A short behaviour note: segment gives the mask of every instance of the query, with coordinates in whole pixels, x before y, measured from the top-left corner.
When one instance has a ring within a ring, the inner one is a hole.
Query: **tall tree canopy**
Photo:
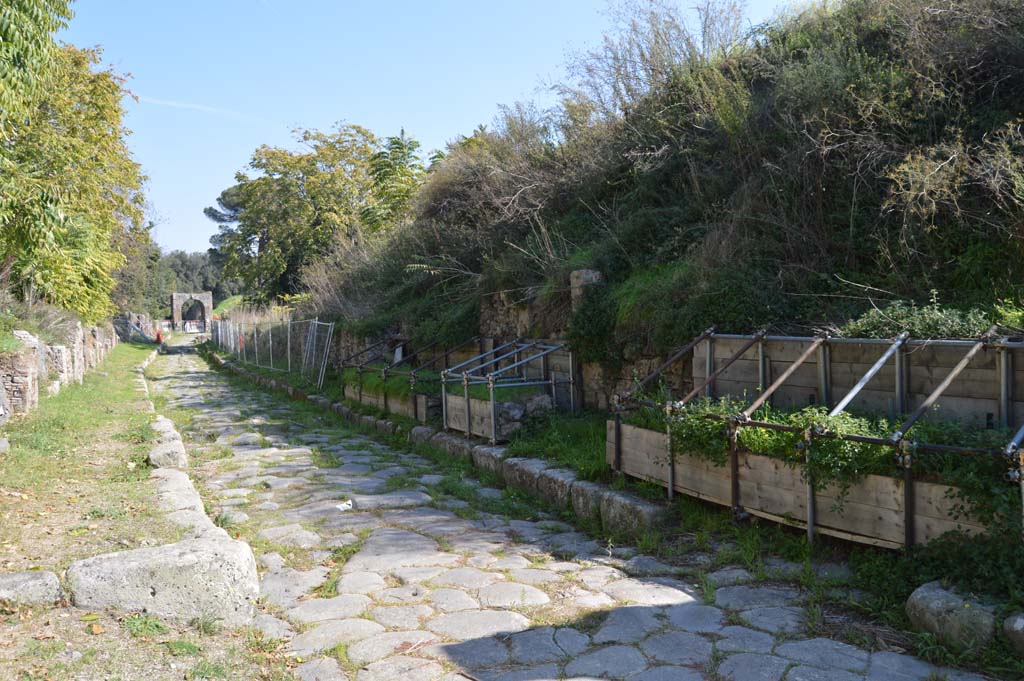
[[[56,31],[64,27],[72,15],[69,0],[5,0],[0,6],[0,140],[10,131],[8,126],[18,124],[30,113],[35,99],[40,92],[45,76],[52,67],[54,53],[56,49],[52,36]]]
[[[8,122],[0,149],[0,247],[0,288],[12,289],[28,297],[38,296],[93,321],[114,312],[111,294],[116,284],[114,273],[125,261],[118,249],[128,232],[141,229],[143,222],[143,176],[125,144],[128,131],[122,126],[124,79],[109,69],[93,70],[100,62],[100,51],[64,46],[51,52],[52,63],[37,73],[38,87],[26,97],[25,116]]]
[[[220,225],[220,233],[211,240],[218,255],[223,258],[228,276],[240,278],[254,297],[266,300],[299,291],[299,275],[304,262],[326,252],[335,238],[350,240],[358,239],[360,215],[371,199],[372,183],[370,168],[376,140],[370,131],[355,125],[338,125],[333,131],[299,130],[295,134],[302,147],[298,152],[264,145],[255,152],[249,164],[249,172],[236,175],[238,184],[222,193],[218,199],[219,208],[206,208],[205,215]]]

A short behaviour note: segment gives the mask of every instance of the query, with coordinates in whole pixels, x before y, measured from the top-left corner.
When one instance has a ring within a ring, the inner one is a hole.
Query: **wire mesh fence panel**
[[[300,375],[318,388],[322,387],[329,357],[334,324],[315,320],[252,322],[236,322],[215,320],[211,336],[218,349],[231,355],[243,363],[266,369]]]

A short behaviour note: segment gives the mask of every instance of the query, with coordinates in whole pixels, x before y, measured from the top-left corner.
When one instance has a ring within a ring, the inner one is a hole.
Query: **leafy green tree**
[[[371,132],[358,126],[340,124],[334,131],[298,130],[295,136],[304,149],[299,151],[263,146],[255,152],[249,164],[251,174],[239,173],[236,177],[238,184],[220,195],[218,208],[208,208],[204,213],[221,227],[211,243],[224,259],[226,276],[239,278],[254,298],[265,301],[300,290],[299,276],[305,263],[323,254],[336,238],[352,241],[358,238],[361,212],[371,199],[370,160],[375,150],[375,139]]]
[[[0,5],[0,140],[10,133],[9,126],[20,124],[32,109],[32,104],[41,91],[45,75],[53,65],[56,46],[52,37],[55,32],[66,26],[66,21],[71,18],[70,0],[5,0]]]
[[[124,78],[109,70],[93,70],[100,62],[100,52],[66,46],[54,52],[52,66],[41,75],[39,91],[23,122],[11,127],[0,149],[4,180],[0,200],[0,288],[10,288],[30,300],[37,297],[80,314],[87,321],[110,315],[115,309],[110,296],[117,282],[113,274],[126,260],[116,246],[127,231],[141,228],[143,217],[143,174],[126,146],[127,130],[122,126]]]
[[[399,136],[387,137],[382,146],[370,159],[370,174],[372,182],[373,201],[363,209],[361,216],[364,224],[369,231],[378,231],[392,225],[397,221],[408,214],[413,199],[423,181],[425,169],[417,153],[421,144],[412,137],[407,137],[403,128]]]

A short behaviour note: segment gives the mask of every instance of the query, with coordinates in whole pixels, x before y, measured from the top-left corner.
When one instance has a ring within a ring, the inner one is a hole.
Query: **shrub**
[[[934,299],[929,304],[921,306],[909,301],[897,300],[881,308],[874,308],[844,325],[840,331],[841,335],[851,337],[893,337],[906,330],[914,338],[977,338],[986,332],[991,325],[990,317],[983,311],[975,309],[964,311],[941,305]]]

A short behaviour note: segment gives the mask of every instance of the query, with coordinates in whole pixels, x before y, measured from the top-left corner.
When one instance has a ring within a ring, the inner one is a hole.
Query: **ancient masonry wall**
[[[117,336],[111,324],[86,327],[77,322],[67,334],[62,345],[48,345],[26,330],[15,330],[13,335],[21,341],[22,347],[14,353],[0,355],[0,390],[3,394],[0,404],[0,424],[12,414],[24,414],[33,411],[39,404],[40,394],[54,395],[64,386],[74,382],[81,383],[86,372],[95,368],[102,362],[117,343]]]

